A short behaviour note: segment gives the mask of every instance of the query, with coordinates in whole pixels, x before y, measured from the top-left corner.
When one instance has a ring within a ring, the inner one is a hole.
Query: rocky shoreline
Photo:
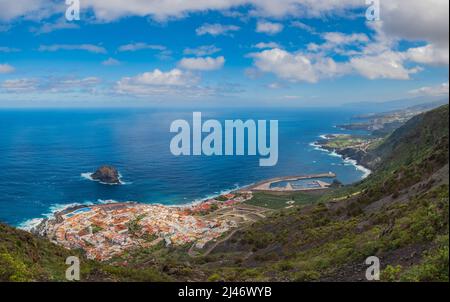
[[[375,167],[375,162],[372,157],[366,150],[377,140],[367,138],[363,138],[359,136],[355,136],[344,134],[328,134],[321,136],[320,140],[315,141],[312,145],[327,152],[336,154],[342,157],[343,160],[349,161],[353,161],[356,167],[359,168],[365,172],[367,177]],[[341,147],[331,143],[337,139],[341,139],[343,138],[347,139],[349,143],[343,143]],[[352,145],[351,142],[357,139],[358,143]]]

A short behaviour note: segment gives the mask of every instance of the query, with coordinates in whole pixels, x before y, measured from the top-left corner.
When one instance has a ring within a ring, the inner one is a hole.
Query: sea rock
[[[112,184],[120,184],[120,177],[119,173],[117,169],[111,166],[103,166],[96,170],[96,172],[91,175],[92,179],[97,180],[103,183]]]

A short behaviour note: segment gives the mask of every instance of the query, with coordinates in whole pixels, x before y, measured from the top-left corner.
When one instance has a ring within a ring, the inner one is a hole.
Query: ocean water
[[[228,109],[202,110],[204,120],[212,118],[222,121],[226,119],[274,119],[279,120],[279,160],[277,165],[272,167],[259,167],[259,156],[198,156],[174,157],[170,151],[170,141],[174,134],[169,132],[170,123],[177,119],[192,120],[192,110],[143,109],[72,109],[8,110],[2,109],[0,115],[0,221],[19,226],[34,218],[41,218],[57,208],[78,203],[96,203],[108,200],[166,204],[170,205],[190,203],[239,187],[276,176],[334,172],[339,180],[347,184],[360,180],[366,173],[352,162],[314,147],[310,144],[326,133],[352,133],[336,129],[335,125],[351,121],[353,115],[360,113],[345,110],[305,109],[254,110],[246,109],[234,110]],[[113,165],[119,169],[125,184],[118,186],[105,185],[82,177],[104,164]]]

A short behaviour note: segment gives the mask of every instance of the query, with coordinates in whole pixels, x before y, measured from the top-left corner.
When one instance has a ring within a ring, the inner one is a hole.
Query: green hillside
[[[369,152],[363,160],[367,165],[379,170],[387,170],[391,167],[402,165],[406,165],[420,160],[434,149],[444,149],[441,145],[448,143],[449,125],[448,117],[449,111],[448,104],[431,111],[415,116],[403,126],[397,129],[390,135],[386,138],[384,142]]]
[[[88,260],[83,255],[80,251],[70,251],[54,244],[45,239],[41,239],[27,232],[15,229],[0,223],[0,281],[16,281],[20,282],[29,281],[65,281],[65,272],[68,266],[65,263],[66,258],[70,256],[79,256],[81,264],[81,278],[85,281],[129,281],[133,280],[140,281],[166,281],[170,280],[167,276],[150,267],[140,270],[134,270],[126,267],[118,266],[112,266]]]
[[[274,196],[269,194],[256,196],[258,204],[270,203],[272,198],[277,206],[267,218],[241,229],[228,239],[221,242],[206,255],[192,258],[187,254],[188,246],[181,248],[166,248],[161,244],[148,249],[132,251],[108,264],[103,264],[84,260],[82,280],[124,280],[153,281],[157,280],[236,281],[364,281],[366,266],[363,261],[370,256],[380,257],[382,268],[382,281],[448,281],[449,258],[448,143],[448,105],[416,117],[394,132],[375,149],[370,151],[366,158],[374,168],[373,174],[361,183],[333,190],[324,196]],[[27,280],[63,280],[65,256],[73,253],[24,232],[0,224],[0,280],[22,281]],[[297,201],[296,206],[288,209],[282,207],[284,198]]]

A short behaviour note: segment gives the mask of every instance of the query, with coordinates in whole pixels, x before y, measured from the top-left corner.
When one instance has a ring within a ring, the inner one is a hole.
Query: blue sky
[[[303,0],[187,0],[180,2],[169,0],[148,1],[138,0],[117,1],[87,0],[81,2],[79,21],[67,21],[65,17],[66,3],[61,0],[0,0],[0,107],[23,106],[168,106],[332,106],[350,102],[379,101],[418,97],[448,98],[448,0],[412,1],[392,0],[379,2],[380,21],[368,21],[365,15],[368,8],[364,0],[321,1]]]

